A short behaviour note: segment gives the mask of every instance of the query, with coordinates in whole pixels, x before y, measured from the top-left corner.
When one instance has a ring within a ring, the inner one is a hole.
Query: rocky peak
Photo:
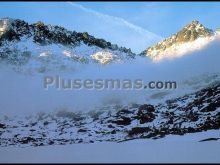
[[[163,52],[166,52],[168,49],[173,47],[177,45],[181,45],[182,44],[191,42],[196,40],[200,38],[210,37],[214,35],[214,31],[203,26],[199,21],[195,20],[188,24],[181,30],[175,34],[168,38],[167,38],[153,46],[148,48],[140,54],[142,55],[146,55],[150,57],[150,58],[154,58],[160,55],[163,55]],[[174,52],[177,53],[179,52]],[[178,51],[177,49],[176,51]],[[169,51],[168,53],[170,53]]]
[[[197,39],[197,38],[210,36],[214,33],[213,32],[212,30],[205,27],[200,23],[198,23],[200,22],[195,20],[193,21],[187,25],[180,31],[176,34],[176,41],[179,42],[184,42],[193,41]]]

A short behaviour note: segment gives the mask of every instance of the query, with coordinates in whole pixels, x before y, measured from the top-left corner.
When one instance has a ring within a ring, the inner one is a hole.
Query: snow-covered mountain
[[[108,42],[103,39],[99,39],[94,37],[90,35],[86,32],[80,33],[73,31],[69,31],[62,27],[58,26],[46,25],[42,22],[38,22],[33,24],[29,24],[23,20],[15,19],[5,18],[0,20],[0,60],[18,66],[25,66],[26,68],[36,70],[40,72],[44,72],[52,67],[53,69],[58,68],[60,69],[73,66],[76,62],[83,63],[90,63],[97,62],[103,64],[118,62],[133,58],[135,54],[131,52],[131,50],[124,47],[119,47],[118,45]]]
[[[34,72],[36,71],[41,73],[52,70],[73,69],[76,64],[99,63],[104,64],[125,62],[127,60],[135,58],[135,53],[132,52],[130,48],[120,47],[118,45],[108,42],[103,39],[99,39],[92,36],[86,32],[82,33],[73,31],[69,31],[62,27],[58,26],[46,25],[42,22],[38,22],[33,24],[29,24],[23,20],[7,18],[0,19],[0,60],[7,63],[11,64],[16,70],[28,72]],[[180,31],[168,38],[147,49],[140,54],[142,56],[147,56],[155,62],[161,61],[163,59],[169,59],[183,56],[192,52],[203,48],[216,39],[220,38],[220,30],[212,30],[205,27],[197,21],[193,21],[187,25]]]
[[[220,128],[220,75],[218,49],[220,42],[214,42],[196,56],[191,56],[159,65],[153,63],[145,58],[139,58],[128,64],[116,64],[109,67],[96,68],[88,67],[84,73],[64,72],[64,77],[85,78],[122,78],[150,80],[169,80],[177,81],[179,87],[174,90],[155,90],[147,91],[145,89],[131,93],[117,90],[113,93],[106,91],[61,91],[46,90],[41,87],[43,73],[33,76],[26,76],[2,70],[1,75],[1,93],[0,98],[2,102],[1,106],[0,127],[0,147],[13,145],[22,146],[35,146],[80,143],[91,143],[105,141],[118,142],[141,138],[152,139],[163,138],[168,135],[183,135],[187,133],[201,132]],[[51,70],[60,70],[73,67],[78,64],[98,62],[102,64],[117,63],[129,59],[133,59],[135,55],[130,49],[122,48],[112,44],[102,39],[97,39],[87,33],[72,32],[58,26],[45,25],[41,22],[29,24],[21,20],[4,19],[0,20],[0,62],[9,64],[25,71],[37,71],[42,73]],[[213,41],[218,37],[219,30],[215,31],[206,28],[197,21],[193,21],[182,30],[171,37],[146,50],[143,54],[156,61],[168,58],[179,57],[193,51],[201,49]],[[17,112],[21,116],[5,116],[8,111]],[[30,112],[30,116],[22,114],[23,109]],[[100,103],[100,108],[95,107],[96,103]],[[54,108],[58,108],[59,112],[55,112]],[[65,106],[70,108],[65,111]]]
[[[141,55],[150,57],[154,62],[157,62],[162,60],[163,59],[169,59],[183,56],[197,50],[200,50],[213,41],[217,38],[219,38],[219,30],[214,31],[205,27],[198,21],[193,21],[187,25],[181,30],[175,34],[168,38],[167,38],[153,46],[148,48],[144,51],[141,54]]]

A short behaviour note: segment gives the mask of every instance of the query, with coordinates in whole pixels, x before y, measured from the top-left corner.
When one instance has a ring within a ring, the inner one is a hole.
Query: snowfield
[[[215,141],[199,142],[200,140],[208,138],[213,138],[220,137],[220,130],[210,131],[200,133],[190,134],[183,136],[172,135],[163,139],[155,140],[135,140],[121,143],[107,142],[103,143],[85,144],[78,144],[59,146],[26,147],[25,148],[17,147],[0,147],[0,162],[3,163],[219,163],[220,161],[219,152],[220,154],[220,141]]]

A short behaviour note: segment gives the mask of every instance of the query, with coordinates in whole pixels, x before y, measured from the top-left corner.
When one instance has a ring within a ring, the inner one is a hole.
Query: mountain
[[[107,92],[103,91],[101,95],[95,90],[72,92],[58,90],[58,92],[44,90],[38,82],[42,83],[42,74],[35,76],[21,76],[16,73],[1,71],[1,95],[1,112],[6,113],[0,116],[0,147],[13,145],[18,146],[30,146],[61,145],[77,143],[112,142],[119,142],[136,139],[156,139],[171,135],[183,135],[189,133],[203,132],[209,130],[220,129],[220,96],[219,67],[218,44],[204,50],[200,58],[193,56],[187,60],[178,60],[161,66],[153,65],[146,65],[147,63],[136,63],[117,68],[114,64],[109,70],[102,69],[100,74],[99,70],[89,68],[89,73],[82,74],[82,78],[96,77],[108,78],[112,76],[124,78],[128,75],[131,80],[138,76],[144,80],[165,80],[178,82],[178,88],[174,90],[161,89],[148,91],[142,90],[132,93],[121,91]],[[105,64],[133,59],[135,55],[130,49],[122,48],[112,44],[102,39],[98,39],[86,33],[81,33],[70,31],[58,26],[46,25],[41,22],[30,24],[21,20],[15,20],[7,18],[0,21],[0,62],[9,64],[25,71],[36,71],[40,73],[56,69],[60,70],[68,68],[70,69],[78,64],[97,63]],[[206,28],[197,21],[193,21],[176,34],[141,53],[156,61],[166,58],[178,57],[201,48],[214,40],[220,30],[214,31]],[[72,72],[65,72],[64,77],[78,77]],[[5,116],[10,110],[20,115],[14,116]],[[30,112],[30,116],[22,114],[24,110]],[[100,103],[100,108],[96,107],[96,103]],[[125,100],[126,105],[120,100]],[[70,107],[65,111],[65,106]],[[120,68],[120,74],[116,75]],[[83,104],[83,110],[79,108]],[[44,112],[35,113],[40,110]]]
[[[215,31],[212,30],[205,27],[198,21],[193,21],[187,25],[181,30],[175,34],[168,38],[167,38],[153,46],[148,48],[140,54],[143,56],[147,56],[149,57],[154,61],[159,61],[163,59],[166,59],[178,57],[182,56],[190,52],[201,49],[202,48],[209,43],[214,40],[219,33],[219,30]]]
[[[59,145],[79,143],[89,143],[109,141],[115,142],[119,142],[136,139],[154,139],[163,138],[168,135],[183,135],[189,133],[203,132],[204,131],[218,129],[220,128],[220,82],[218,81],[213,84],[193,93],[165,101],[165,103],[160,103],[156,105],[147,104],[134,104],[124,107],[117,106],[103,107],[99,110],[87,112],[73,112],[64,110],[53,113],[41,113],[29,116],[17,117],[0,117],[0,147],[13,145],[20,146],[34,146],[55,145]]]
[[[4,18],[0,20],[0,59],[14,65],[19,66],[23,65],[30,66],[35,66],[38,71],[43,72],[49,69],[48,67],[52,62],[54,67],[64,67],[69,66],[74,64],[73,62],[87,63],[92,62],[97,62],[103,64],[107,64],[113,62],[118,62],[129,59],[134,58],[134,54],[131,50],[124,47],[119,47],[118,45],[108,42],[103,39],[99,39],[92,36],[87,33],[88,32],[81,33],[73,31],[69,31],[62,27],[58,26],[46,25],[42,22],[38,22],[33,24],[29,24],[22,20],[16,19]]]

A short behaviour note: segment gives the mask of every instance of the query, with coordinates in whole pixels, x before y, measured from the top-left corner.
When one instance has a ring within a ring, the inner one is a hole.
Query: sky
[[[41,21],[46,24],[50,24],[63,26],[69,30],[74,30],[80,32],[87,32],[96,37],[104,39],[125,47],[130,48],[136,53],[140,53],[148,47],[169,36],[177,32],[187,24],[193,20],[198,20],[205,26],[212,29],[220,28],[220,22],[216,20],[220,19],[220,2],[0,2],[0,17],[9,17],[22,19],[30,23]]]

